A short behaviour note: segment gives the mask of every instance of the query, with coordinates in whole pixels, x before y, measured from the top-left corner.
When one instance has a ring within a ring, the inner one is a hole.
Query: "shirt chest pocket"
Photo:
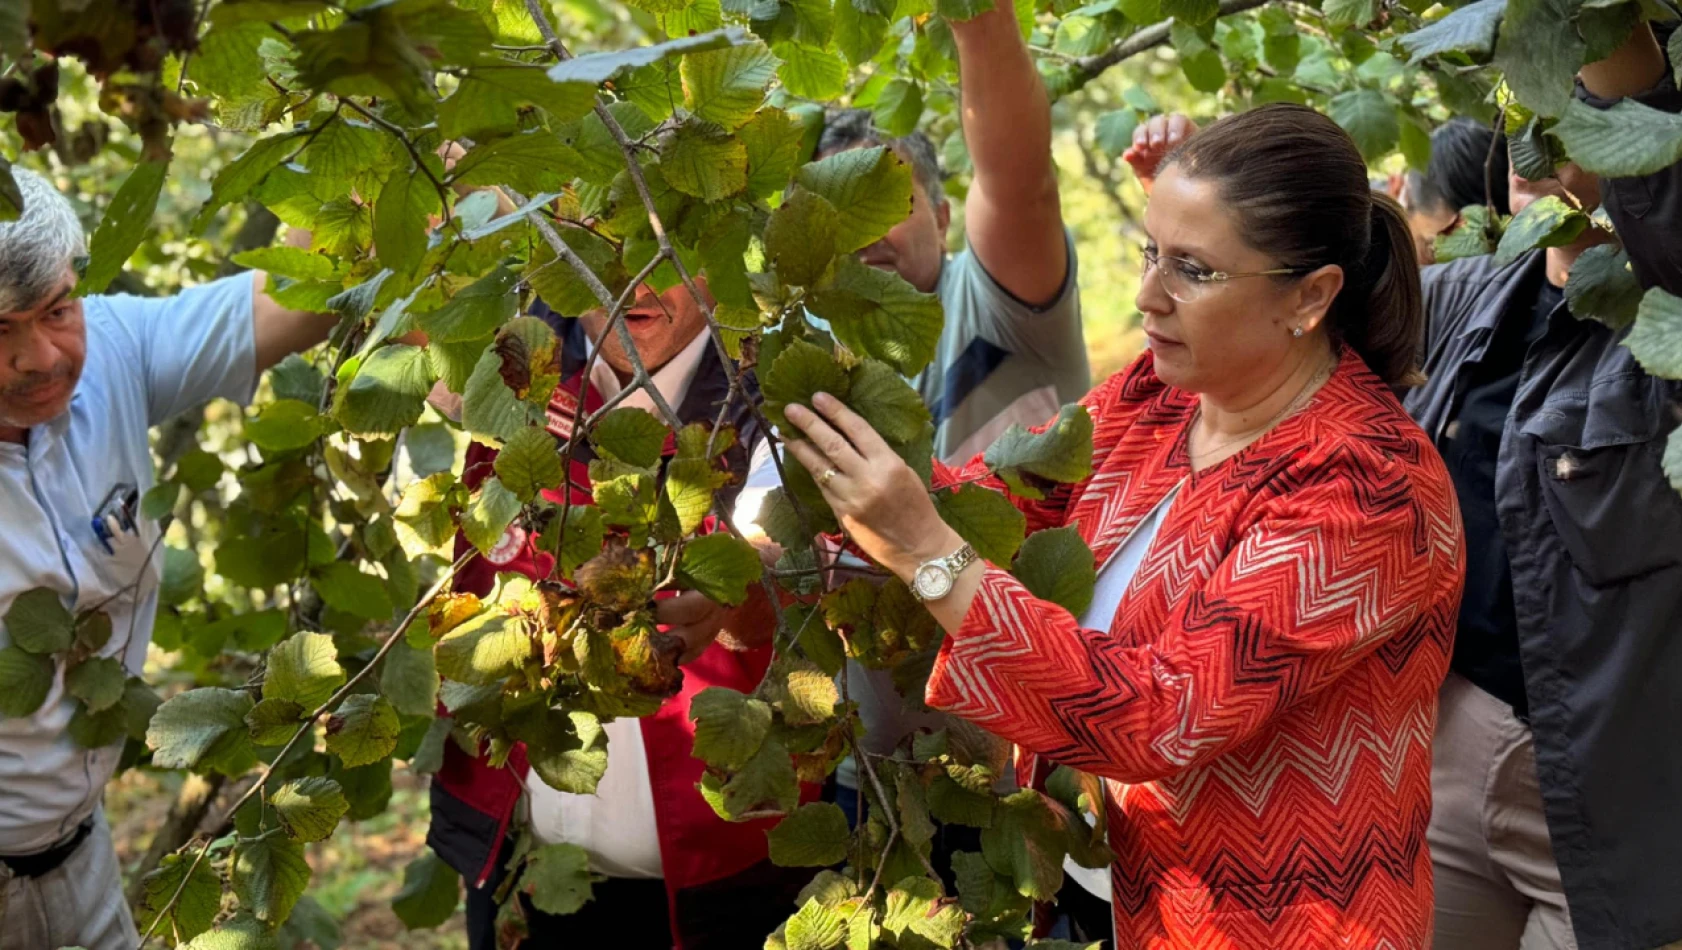
[[[134,532],[118,532],[106,542],[94,533],[90,524],[77,525],[73,538],[75,555],[83,562],[78,574],[79,586],[78,611],[100,609],[108,613],[127,612],[143,602],[158,586],[162,578],[163,549],[159,527],[149,520],[136,518]]]
[[[1675,425],[1661,383],[1646,376],[1595,387],[1586,407],[1543,414],[1525,430],[1536,439],[1536,475],[1546,512],[1572,564],[1593,587],[1609,587],[1682,564],[1682,498],[1663,475],[1662,458],[1668,430]]]

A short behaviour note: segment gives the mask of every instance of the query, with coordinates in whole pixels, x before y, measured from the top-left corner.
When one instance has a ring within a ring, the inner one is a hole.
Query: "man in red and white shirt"
[[[496,946],[494,893],[507,871],[505,862],[523,823],[541,844],[574,843],[590,853],[591,870],[605,878],[594,886],[593,899],[576,914],[554,918],[525,905],[529,946],[546,946],[581,933],[613,933],[615,945],[632,948],[737,948],[757,945],[793,910],[793,899],[811,873],[774,867],[768,860],[765,833],[772,822],[728,823],[718,817],[697,791],[703,764],[693,756],[692,696],[713,685],[751,692],[772,658],[769,639],[775,623],[759,591],[743,607],[726,610],[691,592],[658,602],[656,611],[667,631],[691,645],[682,690],[651,716],[608,723],[609,765],[594,795],[568,794],[549,787],[529,768],[523,748],[516,748],[505,767],[496,768],[448,743],[445,762],[432,787],[431,848],[463,875],[469,885],[467,922],[472,950]],[[662,396],[683,422],[715,422],[729,386],[700,309],[681,286],[658,296],[645,288],[625,318],[638,352]],[[551,405],[551,430],[564,441],[580,397],[587,413],[618,393],[633,370],[616,334],[608,336],[585,386],[590,341],[599,337],[607,320],[599,310],[574,319],[561,317],[539,302],[533,314],[551,323],[563,343],[562,378]],[[459,576],[458,590],[488,592],[498,572],[517,571],[545,578],[554,565],[524,537],[512,534],[486,558],[477,559]],[[759,398],[751,376],[744,380],[745,397],[725,415],[740,437],[724,460],[739,479],[720,493],[729,504],[755,447],[763,438],[745,400]],[[495,450],[475,443],[468,456],[464,480],[471,486],[489,475]],[[576,448],[572,482],[588,486],[589,444]],[[620,404],[653,411],[652,398],[641,390]],[[723,629],[733,649],[713,641]],[[573,502],[590,502],[587,494],[574,491]]]

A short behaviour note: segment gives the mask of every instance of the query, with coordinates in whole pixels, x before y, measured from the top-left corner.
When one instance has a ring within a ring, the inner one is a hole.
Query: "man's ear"
[[[944,240],[949,228],[951,213],[951,203],[943,198],[935,210],[935,218],[941,235]]]

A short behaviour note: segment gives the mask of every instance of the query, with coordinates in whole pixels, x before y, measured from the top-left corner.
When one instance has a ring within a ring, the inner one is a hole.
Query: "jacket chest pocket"
[[[1547,514],[1572,564],[1593,587],[1613,586],[1682,563],[1682,496],[1669,484],[1662,467],[1669,409],[1656,380],[1644,378],[1595,392],[1585,410],[1555,416],[1555,422],[1571,418],[1575,424],[1526,427],[1536,438],[1536,475]],[[1597,413],[1597,405],[1615,411]]]

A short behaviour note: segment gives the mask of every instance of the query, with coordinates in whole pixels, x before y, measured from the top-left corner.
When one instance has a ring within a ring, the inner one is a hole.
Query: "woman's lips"
[[[1183,346],[1183,344],[1177,341],[1148,330],[1145,333],[1150,345],[1154,349]]]

